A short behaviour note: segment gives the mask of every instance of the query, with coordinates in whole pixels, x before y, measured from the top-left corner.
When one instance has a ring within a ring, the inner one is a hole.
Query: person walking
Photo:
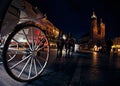
[[[69,56],[67,57],[71,56],[74,51],[75,43],[74,39],[72,35],[73,34],[69,32],[67,36],[67,39],[65,41],[65,46],[66,52],[66,56]]]
[[[107,55],[110,55],[111,50],[113,43],[111,39],[109,37],[107,41],[106,39],[106,51]]]
[[[60,30],[59,35],[57,39],[57,57],[62,57],[62,52],[64,45],[63,32],[61,31]]]

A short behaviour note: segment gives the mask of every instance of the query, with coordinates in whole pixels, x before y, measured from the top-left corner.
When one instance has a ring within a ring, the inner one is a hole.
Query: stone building
[[[96,46],[99,47],[103,45],[105,41],[104,38],[105,40],[105,25],[102,20],[102,17],[99,22],[98,19],[94,11],[93,12],[91,18],[91,25],[89,33],[87,33],[79,40],[81,41],[79,41],[82,48],[83,49],[93,49],[95,45]]]
[[[98,46],[104,42],[105,34],[105,25],[102,20],[102,18],[101,18],[99,23],[96,15],[94,11],[93,12],[93,13],[91,17],[91,26],[90,31],[91,29],[90,35],[90,39],[89,44],[90,42],[90,47],[94,47],[92,46],[96,45]]]

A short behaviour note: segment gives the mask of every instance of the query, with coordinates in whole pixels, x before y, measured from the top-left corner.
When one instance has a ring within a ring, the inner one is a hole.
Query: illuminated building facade
[[[102,18],[100,19],[100,23],[98,23],[98,20],[96,15],[94,11],[91,17],[91,29],[90,42],[91,42],[93,43],[89,43],[93,45],[91,46],[98,45],[98,43],[103,43],[104,42],[105,34],[105,25],[102,20]]]
[[[120,37],[117,37],[113,39],[113,44],[112,48],[115,48],[117,50],[115,51],[120,51]]]
[[[105,40],[105,25],[102,20],[102,19],[101,17],[99,24],[98,21],[97,17],[94,11],[93,12],[93,13],[91,17],[91,22],[90,33],[88,33],[84,35],[83,36],[80,40],[79,43],[80,41],[81,49],[93,49],[94,47],[98,47],[97,48],[104,44],[105,42],[104,38]]]

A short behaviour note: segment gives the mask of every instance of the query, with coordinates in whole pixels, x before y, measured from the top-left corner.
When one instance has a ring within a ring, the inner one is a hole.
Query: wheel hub
[[[37,51],[36,50],[32,51],[33,56],[35,56],[35,57],[40,55],[41,54]]]

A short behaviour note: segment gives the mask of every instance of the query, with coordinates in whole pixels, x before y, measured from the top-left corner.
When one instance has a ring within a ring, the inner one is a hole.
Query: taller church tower
[[[94,11],[93,10],[93,15],[91,17],[91,39],[93,40],[97,39],[96,35],[97,36],[98,29],[97,22],[97,16],[96,16]]]

